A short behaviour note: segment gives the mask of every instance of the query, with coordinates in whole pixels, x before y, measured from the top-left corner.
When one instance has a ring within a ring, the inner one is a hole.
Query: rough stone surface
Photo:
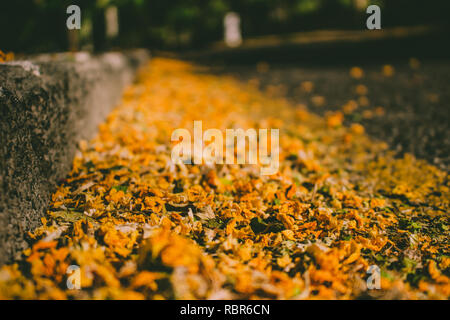
[[[90,138],[97,131],[97,126],[120,99],[123,88],[133,80],[136,69],[150,57],[144,50],[125,53],[109,53],[97,56],[92,56],[86,53],[36,56],[29,61],[19,61],[0,64],[0,264],[13,261],[27,245],[24,236],[27,231],[37,227],[58,181],[66,175],[70,169],[77,145],[80,140]]]

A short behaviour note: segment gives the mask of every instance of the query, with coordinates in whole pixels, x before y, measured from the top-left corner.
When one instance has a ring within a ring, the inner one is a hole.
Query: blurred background
[[[3,51],[26,52],[41,52],[64,51],[71,49],[91,49],[99,51],[114,48],[146,47],[154,49],[173,50],[182,50],[204,48],[221,41],[224,34],[224,18],[227,12],[236,12],[240,17],[243,40],[267,35],[284,36],[294,33],[315,30],[360,30],[364,28],[367,15],[365,10],[369,4],[378,4],[382,10],[382,28],[401,26],[432,26],[446,29],[449,25],[450,1],[442,0],[378,0],[374,1],[362,0],[78,0],[16,0],[0,2],[0,47]],[[80,6],[82,13],[82,29],[76,37],[69,37],[65,24],[67,18],[66,9],[71,3]],[[107,35],[108,17],[117,20],[118,30]]]

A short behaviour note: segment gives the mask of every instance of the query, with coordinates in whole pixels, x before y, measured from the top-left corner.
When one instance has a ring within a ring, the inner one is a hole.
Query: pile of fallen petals
[[[11,52],[5,53],[4,52],[0,50],[0,63],[2,63],[14,60],[14,53]]]
[[[281,98],[273,97],[261,92],[251,83],[240,83],[230,77],[209,75],[204,69],[176,60],[155,58],[140,74],[136,82],[126,90],[121,103],[100,127],[96,139],[81,143],[71,172],[54,193],[46,216],[42,218],[42,226],[28,234],[30,246],[15,263],[0,268],[0,299],[344,299],[367,298],[403,299],[446,299],[450,298],[449,215],[449,182],[447,173],[409,155],[396,159],[384,143],[369,139],[360,125],[344,126],[340,113],[321,118]],[[203,128],[280,128],[280,167],[278,173],[271,176],[260,175],[259,165],[179,165],[171,162],[171,132],[178,127],[192,129],[194,120],[203,120]],[[368,269],[374,264],[381,269],[381,290],[367,289]],[[81,290],[67,289],[68,269],[72,265],[80,266]]]

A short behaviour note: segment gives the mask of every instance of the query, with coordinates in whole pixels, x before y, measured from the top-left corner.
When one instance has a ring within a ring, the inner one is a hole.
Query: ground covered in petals
[[[385,144],[371,140],[359,124],[344,127],[342,112],[331,113],[322,118],[281,98],[275,98],[258,91],[252,83],[241,83],[230,77],[209,75],[206,70],[177,60],[155,58],[140,74],[135,84],[127,89],[120,104],[100,127],[97,137],[90,141],[81,143],[71,172],[55,192],[41,227],[29,234],[30,245],[19,262],[0,268],[0,298],[41,299],[305,299],[348,299],[363,298],[412,299],[446,299],[450,298],[449,213],[450,190],[447,173],[409,155],[396,159]],[[171,163],[171,133],[178,128],[192,129],[194,120],[203,120],[203,128],[280,128],[280,167],[278,173],[270,176],[260,175],[259,165],[182,165]],[[72,264],[80,267],[81,290],[67,289],[68,269]],[[368,290],[368,268],[377,265],[381,272],[381,290]]]

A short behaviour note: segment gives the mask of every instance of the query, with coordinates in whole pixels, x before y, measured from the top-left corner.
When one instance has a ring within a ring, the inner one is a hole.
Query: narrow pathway
[[[365,134],[362,125],[344,126],[342,113],[332,113],[319,117],[287,101],[259,92],[251,83],[243,84],[230,77],[210,75],[207,70],[174,60],[157,58],[140,74],[137,82],[125,91],[122,102],[101,126],[97,138],[80,144],[80,151],[73,163],[73,169],[55,193],[47,215],[42,220],[42,226],[29,235],[31,246],[17,263],[0,269],[0,298],[83,299],[91,298],[132,299],[214,299],[235,298],[306,299],[310,298],[337,299],[367,298],[446,299],[450,298],[449,215],[450,190],[447,173],[409,155],[396,159],[383,142],[375,142]],[[171,133],[178,128],[192,129],[195,120],[202,120],[204,131],[208,128],[280,128],[280,165],[277,173],[269,176],[260,175],[260,165],[175,165],[171,159]],[[67,290],[68,266],[80,266],[80,290]],[[377,284],[376,271],[379,267],[381,290],[373,289]]]

